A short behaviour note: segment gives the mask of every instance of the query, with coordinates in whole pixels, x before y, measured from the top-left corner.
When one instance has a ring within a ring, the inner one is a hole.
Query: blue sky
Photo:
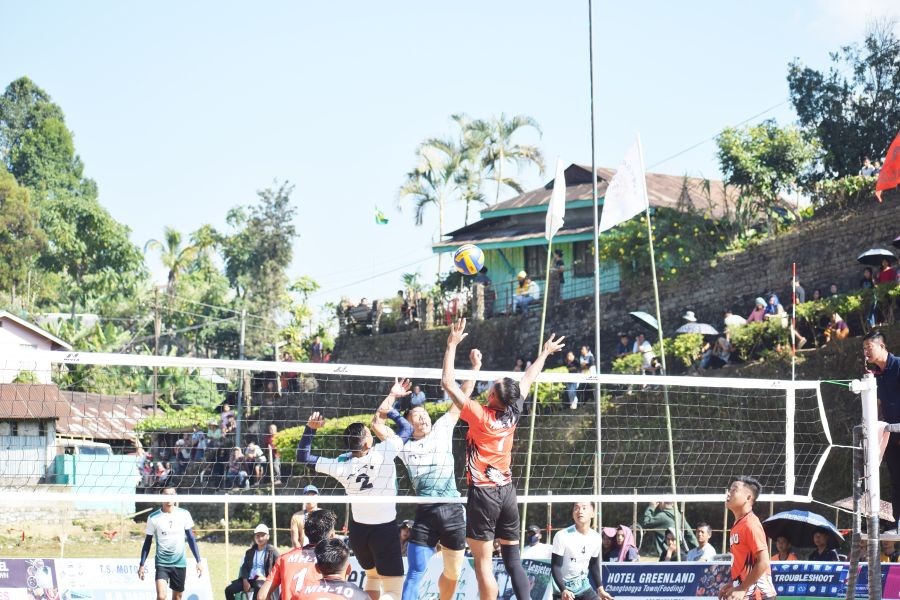
[[[132,229],[132,239],[141,247],[170,224],[186,233],[207,222],[224,229],[227,209],[255,201],[255,191],[287,179],[293,183],[299,233],[291,275],[311,275],[323,286],[314,303],[390,295],[400,287],[401,273],[418,271],[430,282],[436,266],[429,247],[437,232],[437,212],[428,212],[424,226],[414,227],[411,205],[398,212],[396,194],[421,139],[452,132],[449,115],[460,111],[479,118],[501,113],[531,115],[543,126],[543,137],[525,133],[521,141],[539,144],[551,166],[558,155],[566,162],[590,163],[587,1],[495,1],[355,3],[264,2],[50,3],[1,0],[0,14],[8,24],[0,41],[0,85],[26,74],[48,91],[64,111],[88,175],[99,183],[101,203]],[[712,141],[660,162],[774,105],[763,117],[792,122],[785,76],[788,63],[797,56],[809,66],[825,67],[828,52],[863,37],[867,19],[900,12],[890,0],[762,0],[754,2],[635,0],[617,3],[594,1],[598,165],[615,167],[638,130],[642,135],[646,164],[659,172],[719,177]],[[521,173],[527,190],[548,181],[534,170]],[[462,225],[462,207],[449,208],[448,231]],[[373,214],[376,203],[391,218],[388,226],[375,226]]]

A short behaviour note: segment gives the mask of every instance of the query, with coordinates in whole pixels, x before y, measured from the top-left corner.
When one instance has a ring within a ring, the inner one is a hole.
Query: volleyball
[[[482,251],[478,246],[471,244],[466,244],[457,249],[454,254],[453,259],[455,268],[461,273],[465,275],[474,275],[478,273],[484,265],[484,255]]]

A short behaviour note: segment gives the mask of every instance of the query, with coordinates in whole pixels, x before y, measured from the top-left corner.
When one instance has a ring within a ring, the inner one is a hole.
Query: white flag
[[[546,217],[545,232],[545,238],[550,241],[562,226],[564,222],[564,218],[566,199],[566,185],[562,160],[558,157],[554,184],[549,203]]]
[[[648,205],[645,176],[643,172],[639,137],[628,151],[613,177],[604,196],[603,208],[599,226],[599,232],[606,231],[647,209]]]

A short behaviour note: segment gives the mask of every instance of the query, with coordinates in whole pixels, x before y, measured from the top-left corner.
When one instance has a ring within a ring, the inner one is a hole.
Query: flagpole
[[[594,315],[594,338],[595,366],[597,374],[601,373],[600,330],[600,279],[601,275],[599,257],[599,205],[596,163],[596,137],[595,96],[594,92],[595,84],[593,56],[592,0],[588,0],[589,30],[590,105],[591,133],[592,204],[593,208],[593,228]],[[595,412],[596,434],[595,472],[594,481],[594,495],[598,497],[596,527],[599,532],[602,528],[602,502],[598,501],[602,488],[602,464],[601,443],[602,439],[601,418],[601,386],[598,378],[595,385]]]
[[[520,546],[524,546],[525,534],[527,523],[528,502],[527,498],[529,493],[532,456],[539,385],[538,381],[534,382],[532,396],[528,446],[527,447],[525,476],[524,493],[523,511],[520,526],[521,531]],[[544,292],[540,331],[538,342],[538,356],[542,350],[545,331],[545,325],[550,287],[549,283],[552,251],[552,236],[548,242]]]
[[[667,370],[664,338],[662,325],[657,273],[656,271],[653,241],[653,233],[650,212],[649,200],[646,190],[646,183],[642,187],[644,191],[645,211],[647,224],[653,286],[657,324],[657,328],[660,346],[661,362],[663,374],[667,374]],[[675,470],[674,449],[668,388],[665,384],[663,387],[668,449],[669,455],[669,465],[671,489],[673,496],[677,495]],[[681,537],[683,533],[681,525],[681,521],[676,501],[674,501],[674,511],[677,543],[676,548],[676,555],[681,561]],[[639,133],[637,137],[638,151],[642,178],[646,181],[646,177],[641,140]]]

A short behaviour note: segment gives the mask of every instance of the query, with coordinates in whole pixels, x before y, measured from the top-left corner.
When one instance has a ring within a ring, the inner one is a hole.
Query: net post
[[[786,389],[785,420],[785,493],[792,496],[795,492],[795,485],[796,481],[795,472],[795,427],[796,405],[796,394],[793,388]]]
[[[862,379],[851,382],[850,390],[861,395],[862,404],[863,427],[865,454],[864,458],[866,489],[869,509],[868,514],[868,558],[869,566],[868,573],[869,595],[875,600],[881,600],[881,577],[879,535],[880,481],[880,435],[878,423],[877,386],[874,375],[868,372]]]
[[[228,577],[231,573],[230,562],[230,532],[229,503],[227,499],[224,502],[225,550],[225,570]]]
[[[268,459],[268,467],[270,474],[270,491],[272,498],[271,508],[272,530],[272,535],[273,545],[277,547],[278,545],[278,539],[276,517],[275,486],[274,453],[272,447],[267,447]],[[276,349],[276,356],[277,354],[277,347]]]

